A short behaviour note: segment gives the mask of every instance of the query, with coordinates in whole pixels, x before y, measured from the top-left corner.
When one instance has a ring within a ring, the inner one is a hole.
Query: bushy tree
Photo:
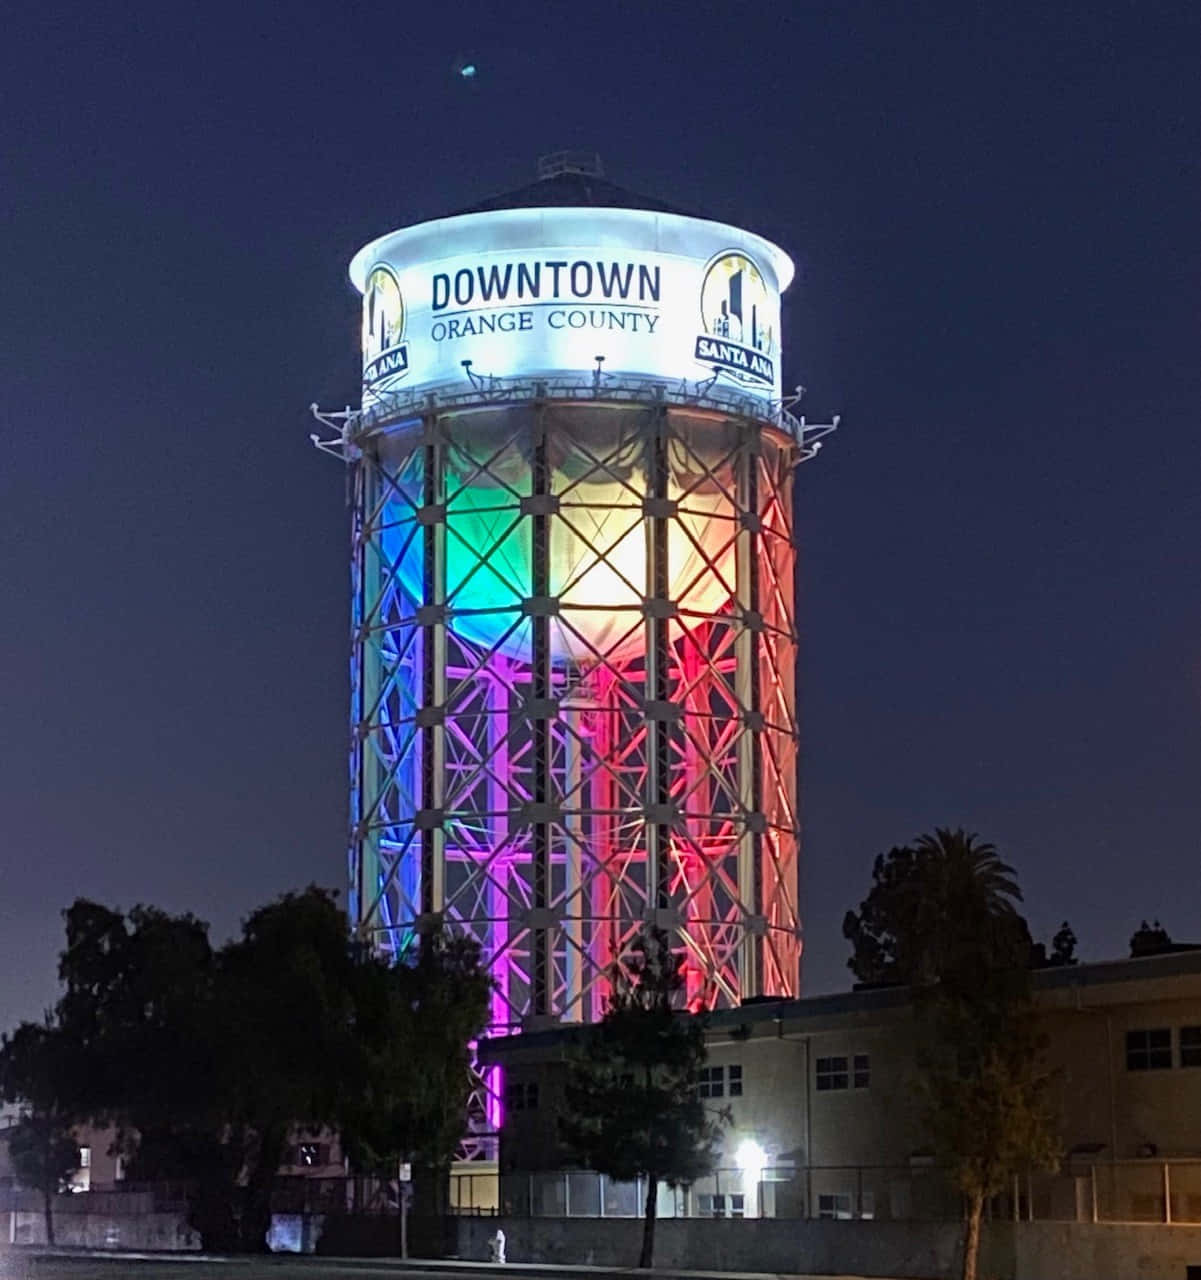
[[[469,1078],[468,1045],[486,1018],[489,983],[478,967],[478,950],[465,943],[429,937],[413,966],[392,969],[354,940],[333,894],[312,886],[262,907],[245,920],[241,937],[216,951],[209,944],[206,925],[189,915],[173,917],[152,908],[136,907],[127,915],[82,899],[66,911],[67,943],[59,965],[64,988],[57,1015],[78,1069],[67,1083],[65,1115],[114,1123],[133,1179],[185,1181],[190,1187],[190,1218],[208,1248],[263,1251],[270,1220],[272,1190],[285,1147],[295,1130],[344,1129],[356,1151],[385,1150],[387,1122],[395,1122],[404,1153],[444,1168],[462,1131]]]
[[[706,1060],[704,1018],[679,1013],[684,981],[679,957],[671,951],[666,932],[652,928],[637,939],[626,971],[615,972],[613,993],[602,1021],[589,1032],[583,1054],[570,1065],[565,1113],[560,1122],[560,1135],[570,1153],[589,1167],[623,1182],[644,1176],[647,1185],[640,1267],[652,1266],[658,1190],[661,1183],[673,1187],[690,1184],[716,1169],[723,1113],[711,1113],[697,1096],[697,1073]]]
[[[1031,964],[1033,968],[1073,966],[1077,964],[1076,952],[1077,938],[1068,922],[1064,920],[1052,939],[1049,955],[1045,944],[1039,942],[1034,945]]]
[[[472,1093],[479,1083],[472,1069],[471,1046],[486,1026],[492,982],[481,966],[479,946],[470,939],[426,932],[406,961],[390,967],[381,961],[364,968],[356,1028],[360,1050],[353,1083],[348,1081],[340,1118],[341,1140],[354,1169],[386,1178],[394,1177],[401,1161],[416,1165],[418,1187],[423,1185],[435,1212],[442,1212],[450,1165],[465,1132]]]
[[[217,1101],[221,1044],[216,993],[216,958],[208,938],[207,925],[188,914],[173,916],[151,907],[137,906],[125,914],[81,898],[65,911],[66,944],[58,967],[64,990],[57,1007],[59,1023],[85,1065],[73,1105],[94,1122],[112,1122],[118,1129],[118,1145],[132,1179],[149,1181],[186,1179],[213,1157],[222,1120]]]
[[[331,892],[311,886],[302,893],[290,893],[252,913],[244,923],[242,937],[224,947],[217,957],[216,996],[220,1010],[221,1096],[224,1123],[240,1158],[238,1217],[243,1248],[264,1250],[270,1219],[271,1194],[290,1135],[296,1129],[316,1131],[337,1125],[345,1079],[353,1073],[358,1052],[355,999],[359,966],[368,960],[350,938],[347,920]]]
[[[487,1018],[491,981],[480,966],[479,946],[467,939],[435,934],[425,936],[410,962],[389,966],[380,961],[374,970],[365,971],[357,1030],[363,1052],[358,1062],[358,1081],[346,1104],[342,1139],[354,1165],[365,1172],[384,1174],[394,1171],[398,1161],[415,1159],[432,1167],[448,1166],[463,1135],[464,1116],[473,1082],[469,1044],[481,1033]]]
[[[1069,923],[1065,919],[1052,939],[1052,950],[1050,958],[1050,964],[1055,967],[1072,966],[1077,964],[1076,952],[1077,938]]]
[[[975,1280],[984,1202],[1010,1188],[1014,1175],[1054,1167],[1060,1155],[1049,1092],[1051,1077],[1042,1063],[1044,1041],[1037,1028],[1029,992],[1028,970],[999,970],[983,988],[970,993],[943,987],[924,994],[918,1005],[924,1031],[919,1084],[925,1099],[925,1121],[937,1155],[965,1199],[962,1280]]]
[[[18,1179],[25,1186],[42,1192],[47,1243],[55,1244],[53,1198],[78,1166],[78,1146],[72,1128],[82,1117],[72,1109],[71,1099],[78,1086],[78,1066],[60,1030],[49,1017],[43,1024],[25,1022],[0,1040],[0,1101],[19,1104],[19,1119],[9,1138],[9,1156]]]
[[[875,860],[872,889],[857,912],[847,912],[843,932],[855,947],[849,966],[864,981],[893,981],[911,985],[921,1032],[920,1087],[925,1099],[925,1119],[939,1158],[965,1196],[963,1279],[975,1280],[984,1201],[1004,1190],[1014,1175],[1053,1164],[1058,1153],[1047,1095],[1050,1078],[1041,1065],[1041,1041],[1036,1025],[1030,982],[1031,938],[1015,905],[1022,898],[1013,870],[1001,860],[995,847],[962,830],[940,829]],[[1062,929],[1056,945],[1067,946]]]
[[[1132,934],[1129,944],[1131,958],[1138,958],[1159,953],[1172,945],[1172,938],[1157,918],[1152,925],[1144,919],[1137,930]]]

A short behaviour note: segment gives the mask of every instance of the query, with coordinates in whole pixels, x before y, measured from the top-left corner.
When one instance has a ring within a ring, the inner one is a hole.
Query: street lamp
[[[735,1153],[735,1160],[743,1175],[744,1187],[744,1196],[749,1191],[753,1197],[754,1217],[762,1217],[762,1207],[760,1201],[762,1171],[766,1162],[766,1153],[760,1144],[753,1139],[747,1138],[741,1142]]]
[[[741,1171],[749,1177],[754,1176],[756,1182],[765,1164],[766,1156],[761,1145],[752,1139],[745,1139],[739,1146],[735,1155],[736,1162]]]

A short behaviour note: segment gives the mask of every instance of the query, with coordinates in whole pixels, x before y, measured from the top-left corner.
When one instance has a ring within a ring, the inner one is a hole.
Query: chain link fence
[[[962,1217],[963,1200],[944,1170],[930,1165],[777,1167],[755,1171],[727,1167],[687,1188],[659,1188],[657,1212],[661,1218],[755,1218],[908,1221],[957,1221]],[[1058,1173],[1017,1177],[1006,1191],[988,1202],[985,1215],[991,1220],[1189,1224],[1201,1224],[1201,1159],[1151,1159],[1110,1162],[1070,1162]],[[453,1216],[510,1216],[532,1218],[640,1218],[645,1211],[645,1181],[620,1182],[588,1170],[504,1174],[460,1166],[450,1176],[448,1207]],[[288,1176],[276,1180],[271,1203],[274,1213],[305,1216],[396,1216],[399,1212],[399,1185],[394,1179]],[[74,1215],[186,1215],[187,1189],[183,1184],[124,1184],[54,1198],[54,1215],[67,1221]],[[36,1193],[0,1184],[0,1214],[40,1215],[42,1199]]]
[[[945,1171],[931,1164],[901,1166],[833,1166],[755,1171],[727,1167],[687,1188],[659,1188],[657,1216],[669,1218],[816,1218],[900,1221],[956,1221],[962,1216],[963,1200]],[[1102,1163],[1070,1163],[1059,1172],[1016,1177],[1005,1193],[990,1200],[985,1213],[992,1220],[1035,1221],[1201,1223],[1201,1159],[1144,1159]],[[592,1171],[508,1173],[462,1171],[451,1176],[451,1212],[461,1215],[501,1214],[523,1217],[640,1217],[645,1210],[645,1182],[618,1182]]]

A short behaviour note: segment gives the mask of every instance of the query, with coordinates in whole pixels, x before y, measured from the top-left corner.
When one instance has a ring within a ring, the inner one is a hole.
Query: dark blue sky
[[[1186,3],[678,3],[13,5],[0,44],[0,765],[0,1027],[50,1002],[62,907],[77,895],[195,910],[224,937],[253,905],[306,881],[343,882],[348,530],[339,466],[309,448],[306,405],[355,401],[357,309],[345,262],[367,238],[529,181],[537,154],[568,145],[596,148],[616,182],[772,235],[800,264],[785,312],[785,381],[809,386],[811,416],[842,410],[844,428],[800,475],[807,991],[846,985],[841,915],[865,894],[874,854],[935,824],[964,824],[995,841],[1018,869],[1036,934],[1071,919],[1086,957],[1118,956],[1141,916],[1159,916],[1175,937],[1201,937],[1201,476],[1198,314],[1201,132],[1196,67],[1201,7]],[[481,68],[470,86],[451,73],[463,53]]]

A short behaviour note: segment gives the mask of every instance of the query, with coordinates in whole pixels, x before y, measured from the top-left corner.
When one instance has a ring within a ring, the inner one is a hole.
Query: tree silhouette
[[[1077,964],[1076,951],[1077,939],[1068,922],[1064,920],[1052,940],[1052,949],[1049,961],[1050,966],[1069,966]]]
[[[25,1021],[0,1041],[0,1101],[20,1104],[19,1118],[9,1140],[9,1155],[19,1182],[42,1193],[47,1244],[55,1245],[53,1198],[78,1165],[79,1149],[73,1133],[73,1125],[82,1119],[70,1106],[80,1064],[51,1018],[40,1024]]]
[[[1029,932],[1015,905],[1023,899],[1012,868],[1002,861],[994,845],[960,829],[939,828],[906,846],[895,847],[874,861],[872,888],[857,912],[847,911],[842,928],[854,951],[847,964],[863,983],[902,983],[921,987],[937,980],[973,980],[971,972],[956,973],[957,966],[969,965],[980,949],[974,942],[985,943],[988,956],[1004,955],[1025,963],[1031,944]]]
[[[479,946],[467,938],[431,934],[423,937],[412,964],[386,965],[381,961],[363,971],[356,1025],[360,1052],[340,1110],[342,1143],[355,1169],[394,1178],[399,1161],[413,1161],[435,1174],[434,1183],[438,1189],[463,1136],[472,1084],[470,1046],[486,1025],[492,981],[481,967]]]
[[[141,906],[125,914],[81,898],[66,911],[67,943],[59,962],[64,988],[52,1042],[70,1045],[61,1076],[25,1068],[41,1029],[19,1029],[0,1053],[5,1093],[21,1099],[31,1119],[112,1122],[133,1179],[187,1184],[190,1220],[208,1249],[264,1251],[272,1192],[285,1146],[297,1130],[341,1129],[365,1152],[399,1110],[405,1114],[404,1152],[442,1168],[462,1133],[469,1081],[468,1045],[486,1017],[489,982],[478,966],[478,950],[466,943],[429,938],[412,967],[392,968],[350,937],[348,922],[333,893],[311,886],[261,907],[245,921],[241,937],[214,951],[203,922]],[[379,1117],[369,1115],[369,1101],[389,1100]]]
[[[1051,1077],[1040,1063],[1044,1046],[1023,981],[1030,982],[1026,967],[1011,973],[998,971],[993,982],[970,996],[937,989],[918,1013],[925,1030],[919,1087],[925,1099],[925,1120],[938,1158],[964,1196],[965,1220],[961,1280],[975,1280],[984,1203],[1009,1188],[1015,1175],[1055,1167],[1061,1153],[1048,1094]]]
[[[967,832],[942,828],[875,859],[872,888],[857,912],[847,912],[843,931],[855,949],[848,964],[863,982],[902,982],[912,986],[921,1034],[919,1066],[926,1121],[938,1156],[965,1198],[962,1278],[975,1280],[983,1206],[987,1198],[1004,1189],[1013,1174],[1049,1164],[1057,1154],[1047,1101],[1048,1078],[1040,1065],[1041,1042],[1035,1026],[1029,972],[1032,950],[1029,929],[1015,906],[1022,898],[1013,869],[1003,862],[994,846]],[[1061,929],[1056,945],[1066,949],[1069,937]]]
[[[1036,969],[1076,965],[1077,961],[1075,954],[1077,939],[1068,922],[1064,921],[1052,939],[1050,955],[1044,942],[1032,943],[1030,967]]]
[[[674,1187],[691,1183],[716,1169],[721,1125],[729,1117],[708,1111],[697,1095],[697,1072],[706,1059],[704,1018],[682,1014],[678,1008],[684,984],[680,958],[671,952],[666,932],[653,928],[636,939],[627,973],[615,973],[613,993],[602,1021],[589,1031],[584,1054],[571,1065],[566,1091],[567,1111],[560,1121],[560,1135],[571,1154],[590,1167],[622,1182],[645,1176],[647,1185],[640,1267],[652,1266],[659,1183]]]
[[[1151,926],[1144,918],[1131,938],[1129,944],[1131,959],[1157,954],[1172,946],[1172,939],[1157,918]]]

